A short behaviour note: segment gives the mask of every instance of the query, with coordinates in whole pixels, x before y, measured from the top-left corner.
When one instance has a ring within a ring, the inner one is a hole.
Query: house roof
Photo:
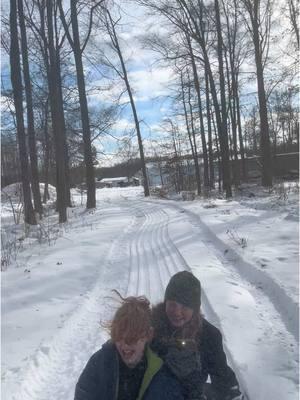
[[[102,181],[99,181],[103,183],[118,182],[128,182],[128,178],[126,177],[116,177],[112,178],[104,178],[100,180]]]

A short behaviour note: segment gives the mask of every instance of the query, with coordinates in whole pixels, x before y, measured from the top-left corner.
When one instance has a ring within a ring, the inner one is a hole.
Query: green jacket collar
[[[147,346],[146,352],[147,366],[146,372],[145,372],[141,386],[137,400],[142,400],[143,397],[147,389],[151,382],[151,381],[156,374],[161,368],[163,364],[163,363],[162,359],[158,356]]]

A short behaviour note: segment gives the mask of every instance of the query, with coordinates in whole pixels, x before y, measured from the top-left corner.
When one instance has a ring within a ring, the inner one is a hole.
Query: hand
[[[170,369],[177,378],[182,380],[191,374],[195,374],[200,375],[201,369],[200,354],[194,350],[189,349],[185,348],[180,349],[176,347],[169,347],[168,352],[165,358],[165,362]]]

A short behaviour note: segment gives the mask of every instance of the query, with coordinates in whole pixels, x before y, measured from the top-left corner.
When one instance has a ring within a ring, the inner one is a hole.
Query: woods
[[[199,195],[207,197],[216,189],[230,199],[235,189],[250,178],[247,169],[247,158],[254,156],[259,158],[261,185],[269,189],[274,183],[276,156],[282,153],[299,152],[298,73],[299,27],[298,23],[299,1],[251,0],[171,0],[129,1],[127,6],[117,1],[54,0],[10,0],[8,9],[2,12],[2,47],[4,58],[2,69],[2,186],[16,182],[22,182],[25,222],[33,226],[43,215],[43,205],[48,199],[47,189],[49,184],[56,187],[56,208],[60,224],[67,221],[67,209],[72,206],[70,188],[83,183],[86,190],[86,209],[91,210],[96,207],[96,179],[102,177],[107,158],[111,164],[124,163],[122,143],[132,150],[125,161],[139,159],[140,175],[146,197],[151,193],[147,163],[155,161],[158,166],[161,183],[176,191],[193,190]],[[40,193],[40,183],[44,183],[44,193]],[[146,84],[148,93],[142,94]],[[152,72],[153,82],[148,82]]]

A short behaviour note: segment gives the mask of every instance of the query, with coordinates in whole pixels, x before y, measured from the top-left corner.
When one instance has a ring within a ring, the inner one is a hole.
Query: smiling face
[[[142,359],[144,354],[146,343],[152,339],[153,333],[153,329],[151,325],[151,316],[150,303],[145,297],[141,296],[142,297],[132,297],[122,298],[123,302],[121,306],[116,312],[111,324],[111,338],[116,347],[119,354],[124,363],[130,368],[134,368]]]
[[[166,300],[166,313],[169,321],[173,327],[180,328],[182,327],[192,319],[193,315],[193,311],[194,310],[189,307],[183,305],[173,300]]]
[[[141,338],[136,341],[127,343],[127,341],[123,339],[120,340],[115,343],[116,346],[121,358],[126,365],[130,368],[134,368],[142,359],[144,354],[146,344],[148,340],[147,336],[143,338]]]

